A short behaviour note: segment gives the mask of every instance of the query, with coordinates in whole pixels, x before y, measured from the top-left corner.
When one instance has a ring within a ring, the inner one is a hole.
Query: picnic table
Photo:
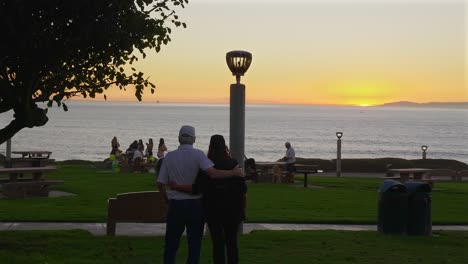
[[[409,181],[425,181],[432,182],[431,179],[426,177],[431,170],[432,172],[432,169],[422,168],[403,168],[401,169],[392,169],[388,170],[388,172],[398,174],[395,176],[391,176],[381,177],[384,179],[394,179],[399,180],[403,183]]]
[[[47,180],[44,173],[54,171],[58,169],[53,166],[45,166],[43,167],[32,167],[10,168],[0,168],[0,174],[8,174],[9,178],[0,179],[0,183],[2,186],[3,195],[8,198],[24,198],[30,196],[36,196],[47,197],[49,193],[49,185],[59,185],[65,182],[62,180]],[[24,177],[24,175],[31,175],[31,177]]]
[[[50,151],[13,151],[12,154],[20,154],[24,158],[28,157],[29,158],[44,159],[48,159],[50,156],[52,152]]]
[[[8,167],[41,167],[45,166],[50,163],[51,159],[49,158],[52,152],[48,151],[13,151],[12,154],[17,154],[22,156],[18,158],[12,158],[11,157],[10,162]]]
[[[318,172],[318,165],[311,165],[297,164],[295,165],[296,171],[296,173],[300,173],[304,175],[304,188],[307,188],[308,186],[308,174],[314,174]]]

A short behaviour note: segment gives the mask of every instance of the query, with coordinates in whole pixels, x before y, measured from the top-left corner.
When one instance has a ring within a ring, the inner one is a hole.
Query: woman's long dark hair
[[[227,160],[231,159],[230,153],[227,147],[223,148],[212,148],[210,145],[207,156],[210,160],[214,161],[217,160]]]

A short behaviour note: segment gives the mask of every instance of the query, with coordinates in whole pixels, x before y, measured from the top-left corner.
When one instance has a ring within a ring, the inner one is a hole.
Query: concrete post
[[[342,139],[338,138],[337,143],[337,154],[336,169],[336,173],[337,177],[341,177],[341,140]]]
[[[236,84],[231,84],[230,89],[230,148],[231,156],[238,161],[240,167],[244,170],[244,165],[245,131],[245,85],[238,83]]]

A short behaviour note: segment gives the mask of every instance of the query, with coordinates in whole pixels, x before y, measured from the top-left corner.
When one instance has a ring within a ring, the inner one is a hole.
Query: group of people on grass
[[[146,149],[142,139],[134,140],[129,146],[125,152],[126,156],[126,162],[131,163],[139,163],[144,157],[148,157],[147,158],[148,163],[156,162],[157,159],[162,159],[167,151],[167,148],[163,138],[160,138],[157,152],[155,157],[153,151],[153,139],[149,138],[148,142],[146,144]],[[121,155],[122,151],[120,149],[120,145],[116,136],[114,136],[111,142],[112,149],[110,155],[110,159],[114,160]]]

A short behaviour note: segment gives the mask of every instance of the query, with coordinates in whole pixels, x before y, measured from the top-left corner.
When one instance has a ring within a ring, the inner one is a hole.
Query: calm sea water
[[[260,161],[272,161],[282,157],[285,151],[284,142],[289,140],[295,149],[298,157],[331,159],[336,158],[336,132],[341,130],[344,134],[342,141],[342,158],[372,158],[391,157],[417,159],[421,157],[420,145],[428,145],[427,158],[455,159],[468,163],[468,109],[387,108],[338,107],[316,106],[285,106],[247,105],[246,110],[246,155]],[[65,112],[55,107],[49,110],[49,121],[47,126],[23,130],[12,138],[12,150],[49,150],[53,152],[51,157],[59,160],[80,159],[97,161],[107,158],[111,149],[111,138],[116,135],[124,151],[134,139],[143,139],[145,143],[151,137],[156,143],[160,137],[165,138],[169,151],[178,147],[177,137],[180,126],[190,124],[196,128],[197,140],[195,147],[206,151],[211,134],[222,134],[229,141],[229,105],[150,104],[146,103],[100,102],[70,102],[69,111]],[[12,112],[0,115],[2,127],[10,121]],[[5,153],[7,144],[0,146],[0,152]]]

